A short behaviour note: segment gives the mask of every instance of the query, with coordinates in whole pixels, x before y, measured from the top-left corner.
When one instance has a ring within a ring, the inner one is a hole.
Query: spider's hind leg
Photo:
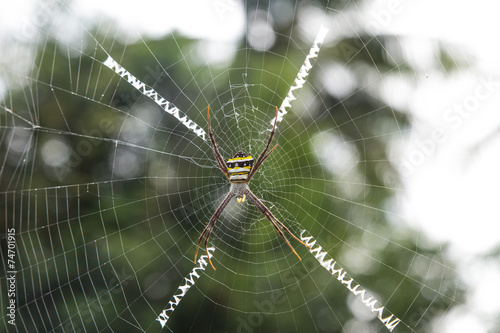
[[[276,230],[297,257],[302,260],[289,241],[285,236],[283,232],[284,231],[286,232],[299,242],[308,248],[310,247],[294,235],[284,224],[280,222],[264,204],[249,190],[247,193],[249,199],[261,212],[271,223]]]
[[[211,221],[207,225],[202,233],[199,238],[195,255],[194,261],[195,265],[197,261],[197,256],[201,240],[205,237],[204,246],[207,257],[210,264],[213,269],[215,270],[215,268],[211,261],[210,256],[207,249],[207,243],[212,229],[216,219],[215,218],[213,222],[211,218]]]
[[[197,256],[200,244],[202,239],[205,238],[204,242],[204,246],[207,256],[209,263],[215,271],[215,268],[211,261],[210,256],[207,249],[207,243],[216,221],[220,216],[234,195],[235,194],[230,191],[226,196],[219,206],[216,210],[198,239],[197,247],[195,255],[194,263],[196,264]]]

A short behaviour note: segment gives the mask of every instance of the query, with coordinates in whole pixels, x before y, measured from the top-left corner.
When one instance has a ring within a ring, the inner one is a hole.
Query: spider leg
[[[267,150],[268,150],[273,138],[275,134],[275,130],[278,116],[278,109],[276,106],[276,116],[272,130],[266,146],[256,161],[251,170],[247,178],[247,184],[260,166],[267,158],[270,154],[277,146],[277,145],[274,146],[269,153],[266,154]]]
[[[227,167],[222,156],[219,151],[213,134],[211,129],[210,114],[210,106],[208,106],[208,129],[209,135],[213,149],[215,157],[219,167],[221,170],[226,176],[229,179]]]
[[[287,244],[296,256],[301,260],[301,258],[294,249],[293,247],[285,236],[282,230],[286,232],[299,242],[305,246],[309,248],[309,246],[303,242],[292,233],[290,231],[284,224],[280,222],[264,204],[248,189],[247,196],[248,198],[271,223],[278,232],[280,236],[284,239]]]
[[[204,242],[204,246],[206,254],[207,254],[208,260],[213,269],[216,270],[210,259],[207,248],[207,243],[216,221],[220,216],[234,195],[232,192],[229,192],[221,203],[218,207],[206,226],[198,239],[197,247],[195,255],[194,263],[196,264],[199,247],[201,242],[203,238],[205,238]]]

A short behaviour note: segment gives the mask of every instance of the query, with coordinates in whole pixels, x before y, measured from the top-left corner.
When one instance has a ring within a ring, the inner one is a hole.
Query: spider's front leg
[[[215,268],[211,261],[210,256],[207,249],[207,243],[216,221],[220,216],[232,198],[233,198],[234,194],[230,191],[226,196],[219,206],[216,210],[198,239],[197,247],[195,255],[194,263],[196,264],[198,252],[201,240],[205,238],[204,242],[204,246],[207,256],[209,262],[212,268],[215,270]]]
[[[210,114],[210,106],[208,106],[208,131],[212,146],[213,147],[214,155],[219,167],[221,170],[226,176],[229,180],[228,171],[225,161],[224,163],[224,159],[220,153],[213,134],[211,129]]]
[[[265,161],[278,145],[276,144],[267,154],[267,152],[275,134],[276,125],[278,116],[278,109],[276,106],[276,116],[272,130],[270,136],[266,145],[264,149],[256,161],[249,174],[247,180],[247,184],[251,179],[257,170],[264,161]]]

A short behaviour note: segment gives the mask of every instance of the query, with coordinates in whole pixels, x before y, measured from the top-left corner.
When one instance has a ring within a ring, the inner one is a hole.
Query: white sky
[[[205,39],[215,39],[219,41],[233,41],[241,37],[243,30],[244,15],[243,8],[238,1],[230,0],[191,0],[187,1],[169,0],[141,0],[139,6],[137,2],[129,2],[117,0],[77,0],[68,2],[70,11],[78,14],[81,21],[95,22],[102,18],[114,20],[120,31],[141,34],[144,38],[151,37],[159,37],[175,30],[187,36]],[[6,1],[0,4],[0,20],[2,28],[12,31],[21,31],[27,23],[36,21],[40,5],[36,6],[37,0]],[[52,0],[45,3],[53,3]],[[198,8],[194,12],[192,8]]]
[[[381,31],[409,37],[415,40],[414,45],[408,45],[408,58],[414,58],[415,67],[429,65],[429,59],[435,58],[436,48],[429,48],[429,40],[439,39],[454,45],[456,60],[470,62],[471,68],[463,66],[454,74],[444,75],[439,67],[436,71],[429,71],[429,76],[420,80],[416,90],[407,95],[413,123],[413,129],[403,148],[403,159],[420,156],[424,158],[405,179],[406,197],[402,198],[403,214],[408,217],[408,221],[437,241],[451,243],[450,253],[459,265],[458,269],[469,289],[466,304],[447,314],[446,319],[437,326],[436,332],[488,332],[496,327],[495,319],[500,311],[500,292],[497,287],[500,270],[500,263],[476,259],[478,255],[484,255],[500,245],[500,234],[498,226],[500,221],[499,198],[497,191],[500,187],[500,65],[500,45],[497,41],[500,24],[498,17],[500,5],[497,1],[420,0],[416,1],[373,1],[367,16],[384,23],[380,25]],[[434,132],[446,133],[446,139],[432,142]],[[394,85],[391,93],[408,93]],[[454,115],[454,123],[450,122],[446,115]],[[456,112],[461,108],[463,113]]]
[[[500,186],[500,153],[500,137],[498,133],[500,126],[500,113],[497,108],[500,103],[500,44],[495,42],[500,26],[500,21],[496,16],[500,5],[493,1],[476,1],[471,8],[471,2],[446,0],[430,1],[401,1],[397,11],[383,28],[386,31],[414,38],[438,39],[457,45],[457,62],[466,59],[470,60],[472,68],[463,67],[455,73],[443,76],[439,68],[418,84],[418,88],[409,95],[415,130],[407,142],[406,159],[417,149],[425,154],[425,161],[421,164],[413,163],[415,170],[407,179],[408,196],[406,204],[407,214],[416,218],[415,222],[435,238],[442,241],[450,241],[461,254],[477,254],[491,249],[500,243],[500,232],[484,232],[492,229],[500,220],[500,212],[495,205],[498,196],[495,192]],[[436,144],[433,152],[426,152],[422,145],[430,139],[434,130],[442,130],[448,138]],[[396,1],[376,1],[381,6],[371,12],[373,18],[392,7],[387,3]],[[454,112],[455,121],[451,123],[446,117],[450,111],[460,107],[472,110],[464,113]],[[425,62],[426,53],[421,50],[409,47],[410,51],[420,52],[415,60]]]

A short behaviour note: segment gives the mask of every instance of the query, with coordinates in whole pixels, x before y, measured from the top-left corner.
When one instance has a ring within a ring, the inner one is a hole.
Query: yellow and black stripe
[[[245,153],[240,151],[241,152],[236,153],[234,157],[230,159],[228,159],[227,163],[228,173],[230,181],[238,182],[242,182],[246,181],[249,173],[253,165],[254,159],[250,156]]]

